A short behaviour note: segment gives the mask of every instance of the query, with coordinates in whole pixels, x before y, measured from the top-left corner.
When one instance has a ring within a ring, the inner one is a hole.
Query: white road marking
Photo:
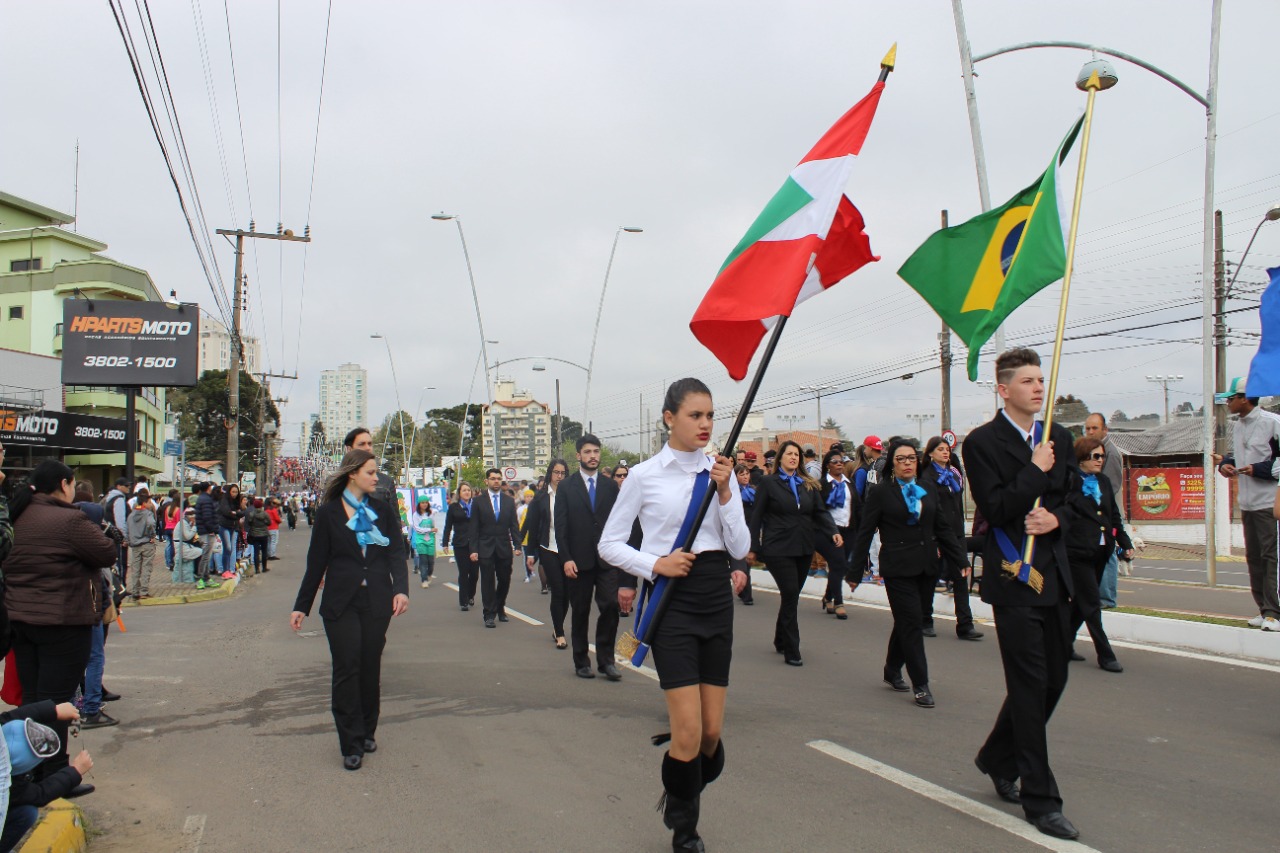
[[[807,743],[809,747],[937,802],[970,817],[1007,832],[1046,849],[1063,853],[1099,853],[1095,849],[1075,841],[1056,839],[1041,833],[1023,819],[966,797],[930,782],[826,740],[817,740]]]
[[[185,820],[183,828],[184,844],[183,853],[198,853],[202,842],[207,816],[202,814],[200,815],[189,815]]]
[[[112,682],[125,681],[157,681],[169,684],[180,684],[184,681],[183,677],[179,676],[145,675],[116,675],[113,670]]]
[[[506,611],[507,614],[527,623],[534,626],[542,626],[546,623],[508,607]],[[459,587],[455,583],[449,582],[445,582],[444,586],[454,591],[459,591]]]
[[[643,675],[653,680],[658,681],[659,677],[655,669],[644,665],[636,666],[631,663],[630,658],[624,657],[617,657],[617,663],[625,668]],[[595,654],[596,648],[592,642],[587,645],[590,653]]]

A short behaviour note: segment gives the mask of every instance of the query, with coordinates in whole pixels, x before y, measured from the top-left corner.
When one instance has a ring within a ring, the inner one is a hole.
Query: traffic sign
[[[163,454],[166,456],[180,457],[185,455],[185,442],[181,440],[171,439],[164,441],[163,448]]]
[[[957,436],[952,430],[948,429],[942,431],[941,435],[943,439],[949,447],[954,448],[957,443]]]
[[[511,483],[517,479],[518,473],[516,467],[508,466],[503,469],[503,479]]]

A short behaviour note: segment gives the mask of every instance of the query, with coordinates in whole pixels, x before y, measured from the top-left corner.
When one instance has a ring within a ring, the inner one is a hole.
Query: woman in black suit
[[[478,562],[471,559],[472,548],[470,541],[470,521],[472,509],[472,489],[469,483],[463,482],[458,486],[458,499],[447,509],[442,544],[453,547],[453,557],[458,569],[459,610],[466,612],[473,605],[479,576]]]
[[[748,562],[753,562],[755,553],[759,553],[777,585],[781,600],[775,629],[774,646],[788,665],[802,666],[797,611],[800,591],[807,577],[816,545],[816,536],[828,537],[840,548],[843,542],[822,499],[820,485],[806,474],[801,466],[801,448],[795,441],[786,441],[779,447],[777,456],[778,474],[764,478],[758,485],[750,523],[753,553],[748,555]]]
[[[1102,625],[1099,586],[1107,561],[1118,545],[1125,553],[1125,559],[1132,559],[1133,545],[1125,530],[1110,481],[1101,473],[1107,455],[1101,440],[1083,436],[1072,445],[1080,471],[1072,473],[1066,503],[1071,518],[1066,531],[1066,549],[1074,587],[1069,638],[1074,639],[1082,624],[1087,625],[1094,644],[1099,666],[1106,671],[1119,673],[1124,670],[1116,658]],[[1073,650],[1073,659],[1084,660]]]
[[[933,436],[927,444],[919,475],[922,483],[933,487],[938,497],[940,510],[946,515],[949,527],[961,548],[965,549],[964,476],[946,441],[941,436]],[[966,640],[979,640],[985,635],[975,629],[969,598],[968,580],[972,571],[969,563],[954,564],[949,558],[942,561],[942,577],[952,585],[957,637]],[[926,636],[934,636],[933,625],[933,594],[924,601],[923,621]]]
[[[325,489],[312,533],[305,572],[290,620],[293,630],[299,631],[323,581],[324,593],[319,607],[332,656],[332,708],[346,770],[360,769],[363,755],[377,750],[375,736],[379,715],[381,658],[391,617],[405,613],[408,607],[408,570],[400,521],[390,505],[369,496],[379,485],[376,458],[365,450],[351,450]]]
[[[552,523],[556,493],[568,470],[567,463],[564,459],[556,458],[550,463],[544,481],[546,485],[538,492],[529,506],[520,532],[522,540],[526,538],[542,567],[545,581],[550,591],[550,613],[553,631],[553,639],[557,649],[566,649],[568,645],[564,631],[564,622],[568,609],[566,580],[557,544],[554,540],[554,527]],[[526,557],[526,566],[532,569],[535,557]]]
[[[922,624],[923,599],[932,595],[940,569],[939,553],[960,565],[967,565],[967,556],[939,507],[935,488],[917,481],[918,454],[914,446],[897,438],[887,447],[888,467],[882,482],[866,491],[854,552],[854,565],[865,565],[873,535],[878,531],[881,539],[880,566],[894,621],[886,656],[884,679],[894,690],[905,692],[909,689],[900,673],[905,662],[916,704],[927,709],[936,706],[929,687]]]

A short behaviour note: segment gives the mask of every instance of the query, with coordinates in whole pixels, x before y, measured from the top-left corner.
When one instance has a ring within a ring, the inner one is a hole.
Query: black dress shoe
[[[902,677],[900,672],[895,673],[886,668],[884,672],[884,682],[894,690],[900,692],[907,692],[910,688]]]
[[[927,685],[923,685],[914,689],[914,700],[916,705],[925,708],[935,708],[935,701]]]
[[[616,664],[610,663],[598,668],[599,672],[605,675],[608,680],[613,681],[620,681],[622,678],[622,674]]]
[[[344,769],[351,771],[360,769],[362,765],[362,756],[357,754],[358,755],[347,755],[343,757],[343,763]]]
[[[1122,673],[1124,670],[1122,665],[1116,659],[1111,659],[1111,660],[1100,662],[1099,665],[1103,670],[1114,673]]]
[[[1017,804],[1021,803],[1019,788],[1015,780],[1000,778],[989,772],[979,758],[975,758],[974,763],[981,773],[989,776],[999,797],[1009,803]]]
[[[510,621],[506,613],[499,613],[496,619],[500,622],[506,623]]]
[[[923,635],[927,637],[937,637],[936,631],[933,625],[925,625],[922,629]]]
[[[365,753],[372,753],[376,752],[378,747],[375,739],[371,738],[367,738],[363,740],[362,748]]]
[[[1041,833],[1059,838],[1071,840],[1079,837],[1079,832],[1061,812],[1052,812],[1048,814],[1027,818]]]
[[[463,605],[460,605],[460,611],[465,612],[469,611],[469,605],[465,604],[461,604]]]
[[[94,792],[96,788],[93,784],[87,783],[81,783],[64,795],[66,799],[71,799],[86,795]]]
[[[579,678],[592,679],[596,677],[590,666],[576,667],[575,673]]]
[[[116,701],[122,698],[121,695],[110,691],[104,686],[102,689],[102,701],[107,702]]]
[[[984,633],[971,628],[968,632],[957,632],[957,639],[975,641],[980,640],[984,637]]]
[[[1082,655],[1081,655],[1072,648],[1070,656],[1070,661],[1075,662],[1079,662],[1087,659]]]
[[[487,616],[484,620],[484,624],[485,628],[495,628],[496,626],[494,619]]]
[[[784,662],[788,665],[798,667],[803,666],[803,660],[798,656],[784,655]]]

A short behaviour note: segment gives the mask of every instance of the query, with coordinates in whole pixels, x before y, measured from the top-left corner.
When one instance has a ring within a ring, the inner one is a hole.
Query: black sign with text
[[[65,385],[164,387],[192,387],[198,380],[199,309],[195,304],[171,305],[165,303],[118,300],[65,299],[64,304],[62,380]]]
[[[126,445],[126,420],[55,411],[20,412],[0,407],[0,443],[7,445],[103,453],[125,453]]]

